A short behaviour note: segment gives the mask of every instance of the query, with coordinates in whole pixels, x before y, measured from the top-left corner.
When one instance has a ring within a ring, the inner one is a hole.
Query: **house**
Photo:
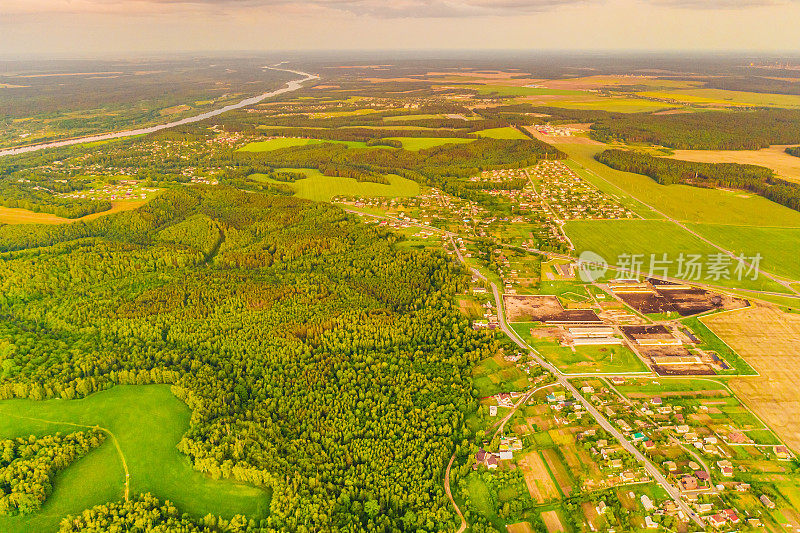
[[[736,524],[740,522],[740,519],[737,514],[733,509],[726,509],[723,511],[726,517],[732,524]]]
[[[596,508],[598,514],[605,514],[607,510],[607,506],[604,501],[600,501]]]
[[[622,459],[613,459],[609,461],[609,466],[614,469],[617,469],[622,468],[623,464]]]
[[[675,429],[677,433],[681,434],[685,434],[689,432],[690,429],[688,425],[678,425]]]
[[[507,437],[502,437],[500,441],[500,450],[521,451],[523,446],[522,442],[519,437],[513,436]]]
[[[658,524],[652,520],[651,516],[646,516],[645,519],[646,528],[649,529],[656,529],[658,528]]]
[[[775,503],[771,501],[769,497],[765,495],[760,495],[759,499],[763,505],[769,509],[773,509],[776,507]]]
[[[749,440],[743,433],[739,432],[730,432],[727,437],[730,442],[737,444],[743,444],[748,442]]]
[[[751,486],[750,484],[746,483],[740,483],[735,486],[735,490],[739,492],[746,492],[750,490]]]
[[[513,459],[513,452],[509,450],[499,450],[498,455],[500,460],[508,460]]]
[[[486,463],[487,468],[492,469],[496,469],[498,466],[498,457],[492,454],[491,454],[487,460]]]
[[[701,481],[705,482],[709,482],[710,481],[710,477],[709,473],[704,470],[699,470],[695,472],[695,476]]]
[[[677,464],[673,461],[665,461],[663,464],[665,468],[666,468],[668,472],[673,472],[677,471]]]
[[[646,437],[643,433],[639,432],[635,433],[634,433],[632,437],[634,441],[640,441],[645,439]]]
[[[546,396],[547,402],[552,403],[560,401],[564,401],[566,398],[565,392],[563,391],[556,391],[552,393],[551,393]]]
[[[688,491],[697,490],[699,486],[699,481],[695,476],[691,475],[684,475],[680,480],[680,482],[682,489]]]
[[[494,405],[493,405],[489,407],[489,415],[492,417],[496,417],[498,412],[498,407]]]
[[[782,445],[774,446],[774,452],[778,460],[788,460],[792,457],[787,447]]]
[[[653,397],[651,400],[651,404],[655,406],[659,406],[663,404],[663,401],[661,397]]]
[[[713,504],[709,503],[701,503],[696,505],[697,512],[701,514],[710,512],[713,508]]]
[[[656,445],[655,444],[652,440],[647,440],[644,444],[644,448],[647,450],[651,450],[655,448]]]
[[[689,469],[694,470],[692,471],[700,470],[701,468],[699,464],[693,461],[690,461],[688,464]]]
[[[642,495],[640,499],[645,510],[646,511],[650,511],[654,509],[655,507],[651,499],[646,495]]]
[[[725,515],[721,513],[716,513],[718,514],[713,515],[707,519],[708,523],[713,527],[717,528],[721,528],[727,521]]]
[[[733,468],[729,467],[722,467],[721,470],[723,477],[733,477]]]

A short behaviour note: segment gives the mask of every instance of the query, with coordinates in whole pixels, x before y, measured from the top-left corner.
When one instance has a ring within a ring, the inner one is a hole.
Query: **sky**
[[[13,58],[33,55],[89,57],[128,52],[331,50],[493,50],[497,49],[552,50],[712,51],[725,50],[771,52],[800,51],[800,0],[247,0],[0,0],[0,55]]]

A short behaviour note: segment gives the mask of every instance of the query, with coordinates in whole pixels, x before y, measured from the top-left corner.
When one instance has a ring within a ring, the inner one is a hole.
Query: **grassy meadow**
[[[67,514],[74,514],[98,504],[123,499],[125,477],[120,454],[125,458],[130,474],[131,494],[149,492],[163,499],[169,499],[185,512],[201,517],[208,513],[230,517],[236,513],[260,518],[268,514],[269,494],[260,488],[226,480],[215,480],[193,469],[189,459],[175,447],[189,427],[190,413],[188,407],[174,396],[167,385],[120,386],[77,400],[9,400],[0,402],[0,438],[75,432],[83,428],[74,426],[99,426],[111,432],[119,443],[119,453],[110,437],[101,446],[73,464],[56,476],[52,493],[38,514],[20,517],[0,517],[0,531],[7,533],[36,533],[57,530],[60,519]]]
[[[329,202],[333,197],[340,195],[370,197],[411,197],[419,194],[419,186],[416,182],[394,175],[386,176],[391,183],[385,184],[370,182],[363,182],[350,178],[326,176],[316,169],[302,169],[284,168],[279,171],[299,172],[307,176],[292,183],[275,182],[265,176],[256,174],[250,177],[263,181],[288,185],[296,190],[295,196],[309,200]]]

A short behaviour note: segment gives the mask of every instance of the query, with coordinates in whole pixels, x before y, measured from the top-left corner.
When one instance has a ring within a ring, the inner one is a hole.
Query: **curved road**
[[[144,128],[114,132],[50,142],[0,150],[0,157],[19,154],[46,149],[127,137],[138,135],[147,134],[174,127],[201,121],[224,113],[258,103],[268,98],[300,89],[304,83],[319,78],[319,76],[299,71],[275,67],[266,67],[273,70],[288,72],[302,76],[302,78],[288,82],[282,88],[245,99],[235,104],[228,105],[221,108],[172,122]]]

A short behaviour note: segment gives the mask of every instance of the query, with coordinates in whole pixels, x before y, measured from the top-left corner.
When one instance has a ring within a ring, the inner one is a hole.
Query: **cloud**
[[[345,14],[378,18],[460,18],[494,16],[516,16],[549,11],[563,7],[589,5],[602,5],[610,0],[1,0],[0,13],[19,13],[36,14],[59,13],[97,13],[152,14],[182,12],[213,12],[222,14],[260,10],[276,13],[313,14]],[[762,6],[775,6],[797,4],[800,0],[631,0],[634,8],[636,4],[672,8],[679,8],[705,10],[724,9],[743,9]]]
[[[0,4],[0,13],[111,13],[146,14],[182,11],[212,11],[227,12],[252,9],[270,9],[276,12],[303,13],[343,13],[381,18],[437,18],[491,16],[511,16],[552,10],[558,7],[600,2],[604,0],[361,0],[3,0]]]

